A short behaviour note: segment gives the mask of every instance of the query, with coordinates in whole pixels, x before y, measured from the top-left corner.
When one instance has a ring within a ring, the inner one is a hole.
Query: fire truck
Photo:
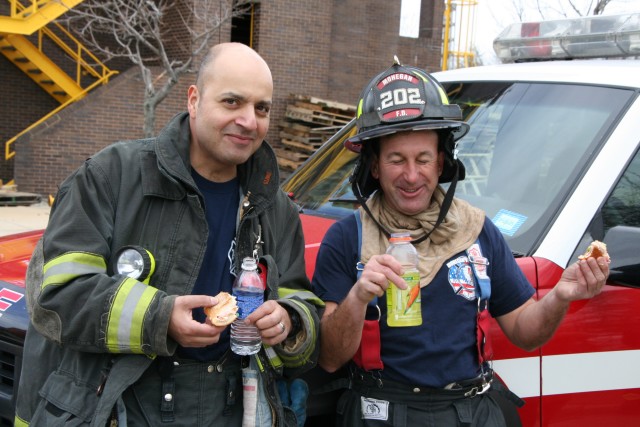
[[[526,403],[518,411],[523,426],[640,426],[640,334],[635,327],[640,324],[640,60],[640,14],[513,24],[493,42],[497,55],[505,64],[460,69],[435,73],[451,100],[459,105],[472,129],[458,144],[458,154],[466,166],[466,178],[458,183],[456,195],[483,209],[504,235],[518,264],[540,297],[550,291],[568,265],[574,262],[593,239],[606,242],[612,259],[609,280],[602,293],[591,300],[574,302],[554,337],[538,350],[527,352],[511,345],[494,321],[490,330],[494,349],[493,368],[501,380]],[[312,278],[318,249],[329,225],[358,208],[349,180],[356,158],[342,143],[355,132],[353,120],[327,141],[282,184],[300,208],[306,243],[307,274]],[[21,369],[23,345],[28,318],[25,300],[24,277],[31,253],[43,230],[0,237],[0,418],[4,425],[11,425]],[[319,425],[334,412],[334,396],[312,394],[314,387],[332,377],[317,367],[307,377],[312,390],[308,403],[308,425]]]

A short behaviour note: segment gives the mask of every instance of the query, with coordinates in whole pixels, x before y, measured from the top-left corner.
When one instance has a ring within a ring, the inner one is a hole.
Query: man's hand
[[[200,295],[186,295],[176,297],[168,328],[168,335],[184,347],[204,347],[218,342],[221,334],[227,326],[218,327],[211,324],[207,318],[207,323],[201,323],[193,319],[192,312],[193,308],[213,306],[219,303],[215,297]]]
[[[609,275],[609,264],[605,258],[601,257],[597,259],[590,258],[576,262],[565,270],[562,275],[554,290],[558,299],[568,302],[584,299],[589,299],[599,294],[606,282]]]
[[[293,326],[287,310],[274,300],[268,300],[250,314],[244,321],[248,324],[254,324],[258,329],[262,338],[262,342],[268,345],[273,346],[280,343],[286,339]]]
[[[592,258],[578,261],[567,268],[553,289],[537,302],[532,298],[523,305],[504,315],[496,318],[506,336],[515,344],[526,351],[532,351],[545,343],[552,337],[567,311],[572,301],[591,298],[600,294],[609,274],[609,266],[606,260],[601,257],[596,260]]]
[[[406,289],[407,285],[401,276],[403,272],[401,264],[391,255],[383,254],[385,255],[376,255],[370,258],[366,264],[360,277],[351,290],[351,291],[358,300],[366,305],[376,296],[382,297],[389,285],[390,280],[401,289]]]

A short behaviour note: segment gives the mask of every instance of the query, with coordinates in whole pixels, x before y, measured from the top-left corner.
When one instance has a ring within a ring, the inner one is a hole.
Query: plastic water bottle
[[[422,324],[422,317],[420,289],[420,274],[418,268],[419,259],[416,248],[412,245],[409,233],[392,233],[390,239],[390,244],[387,249],[386,253],[391,255],[402,264],[404,271],[403,278],[407,284],[407,289],[403,290],[399,288],[391,282],[388,287],[386,292],[387,300],[387,322],[389,326],[417,326]]]
[[[234,283],[232,293],[236,297],[238,308],[238,317],[231,325],[231,350],[238,355],[248,355],[257,353],[260,349],[261,345],[261,338],[258,330],[255,325],[246,325],[243,320],[264,302],[264,285],[259,274],[258,275],[256,260],[250,257],[245,257],[242,262],[242,271],[237,277]]]

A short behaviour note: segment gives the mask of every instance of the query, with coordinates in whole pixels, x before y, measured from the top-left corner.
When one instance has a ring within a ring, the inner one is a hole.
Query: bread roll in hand
[[[601,257],[605,258],[607,262],[610,262],[610,257],[607,251],[607,247],[605,243],[595,240],[588,247],[584,254],[577,257],[581,260],[592,258],[598,259],[597,258]]]
[[[219,302],[214,306],[204,308],[204,311],[211,323],[216,326],[225,326],[231,324],[236,319],[238,308],[235,297],[226,292],[221,292],[215,297]]]

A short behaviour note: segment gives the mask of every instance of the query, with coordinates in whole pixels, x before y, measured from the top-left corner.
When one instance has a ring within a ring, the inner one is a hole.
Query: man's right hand
[[[407,286],[401,275],[403,271],[401,264],[391,255],[384,254],[371,257],[367,262],[360,277],[351,289],[348,295],[339,305],[334,302],[327,301],[321,323],[321,349],[318,363],[321,367],[329,372],[334,372],[352,358],[359,346],[368,303],[376,296],[381,297],[388,287],[390,280],[404,290]]]
[[[200,307],[207,307],[216,305],[218,302],[215,297],[200,295],[185,295],[176,297],[168,328],[168,335],[183,347],[204,347],[218,342],[222,331],[227,327],[225,326],[219,327],[211,324],[207,321],[206,323],[201,323],[193,319],[192,313],[192,309]]]
[[[360,277],[352,289],[357,299],[365,304],[372,300],[375,296],[382,297],[389,285],[389,282],[392,282],[401,289],[406,289],[407,285],[400,275],[404,272],[401,265],[393,256],[386,254],[381,255],[376,255],[370,258],[366,264]]]

